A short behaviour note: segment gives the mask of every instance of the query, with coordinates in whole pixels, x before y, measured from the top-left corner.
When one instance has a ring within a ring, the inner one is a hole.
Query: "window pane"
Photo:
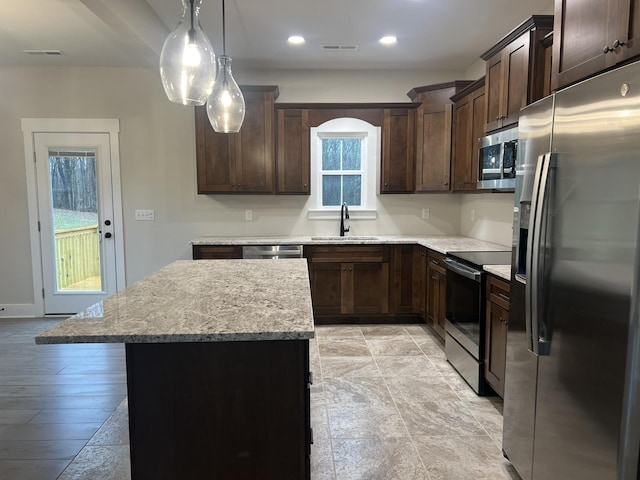
[[[322,206],[337,206],[341,204],[341,197],[340,193],[341,185],[341,175],[323,175],[322,180],[323,185],[322,188]]]
[[[323,138],[322,141],[322,170],[340,170],[340,139],[330,138]]]
[[[348,205],[359,206],[361,205],[361,175],[343,175],[343,199]]]
[[[358,137],[353,139],[342,139],[343,151],[343,170],[361,170],[361,141]]]

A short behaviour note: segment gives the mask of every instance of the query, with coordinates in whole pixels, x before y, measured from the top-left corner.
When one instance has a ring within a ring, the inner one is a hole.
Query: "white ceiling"
[[[553,0],[226,0],[227,53],[232,57],[235,68],[280,69],[374,69],[461,70],[477,61],[480,55],[531,14],[551,13]],[[175,26],[182,13],[181,0],[1,0],[0,5],[0,66],[60,65],[65,66],[156,66],[164,39]],[[222,51],[221,0],[203,0],[201,22],[218,55]],[[63,50],[63,56],[31,56],[21,52],[30,49]],[[358,45],[357,51],[323,51],[321,45]],[[287,44],[286,39],[291,34],[303,35],[308,41],[303,45],[294,47]],[[379,45],[378,38],[390,34],[398,36],[398,44],[392,47]]]

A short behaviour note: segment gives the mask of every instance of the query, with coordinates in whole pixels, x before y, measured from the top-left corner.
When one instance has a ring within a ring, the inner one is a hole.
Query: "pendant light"
[[[183,8],[182,18],[164,42],[160,57],[160,75],[165,92],[170,101],[185,105],[204,105],[211,91],[215,74],[215,56],[211,43],[202,29],[199,18],[199,13],[202,0],[182,0]]]
[[[245,114],[245,102],[241,91],[232,75],[231,68],[231,58],[226,55],[225,20],[225,0],[222,0],[222,11],[223,55],[219,56],[218,61],[218,68],[212,91],[207,100],[207,115],[214,130],[219,133],[234,133],[239,131],[242,125]]]

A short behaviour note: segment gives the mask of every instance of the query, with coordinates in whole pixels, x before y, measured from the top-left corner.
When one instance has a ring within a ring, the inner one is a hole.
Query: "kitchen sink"
[[[311,239],[313,241],[335,241],[356,240],[354,241],[363,240],[378,240],[378,237],[374,236],[312,236]]]

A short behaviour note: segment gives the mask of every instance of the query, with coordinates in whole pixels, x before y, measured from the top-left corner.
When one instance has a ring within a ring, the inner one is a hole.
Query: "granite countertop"
[[[488,272],[507,281],[511,281],[511,265],[486,265],[482,268]]]
[[[336,236],[309,236],[247,237],[227,237],[205,236],[192,240],[192,245],[272,245],[295,244],[305,245],[324,244],[361,244],[365,245],[376,244],[418,244],[439,252],[443,254],[454,251],[477,251],[500,250],[511,250],[511,246],[507,246],[485,241],[463,236],[437,236],[431,237],[375,235],[351,236],[342,237]]]
[[[280,340],[310,339],[315,335],[307,263],[305,259],[289,259],[275,262],[260,260],[231,260],[216,262],[181,260],[171,264],[37,336],[36,343],[148,343]]]

